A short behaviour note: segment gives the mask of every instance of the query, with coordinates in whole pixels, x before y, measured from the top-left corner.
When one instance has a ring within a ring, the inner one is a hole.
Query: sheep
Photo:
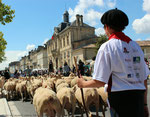
[[[55,86],[56,88],[59,84],[64,83],[66,82],[62,79],[58,79],[55,84]]]
[[[97,90],[93,88],[83,88],[83,91],[85,103],[86,108],[89,115],[89,117],[92,117],[92,113],[90,112],[89,107],[90,105],[95,104],[96,108],[96,116],[98,117],[99,105],[99,96]],[[80,88],[78,88],[75,93],[76,98],[80,108],[83,107],[82,97],[81,96],[81,92]],[[83,117],[83,113],[81,113],[82,115]]]
[[[27,86],[27,81],[19,81],[21,82],[17,83],[16,88],[17,95],[19,93],[21,97],[22,101],[28,100],[27,99],[27,89],[26,84]]]
[[[64,81],[68,84],[69,84],[70,88],[71,86],[71,81],[75,78],[73,77],[69,77],[71,76],[67,77],[63,77]]]
[[[4,77],[0,77],[0,84],[1,94],[3,97],[3,93],[2,90],[3,92],[3,87],[5,82],[5,78]]]
[[[43,114],[45,113],[48,115],[46,116],[55,117],[55,111],[57,115],[57,117],[61,117],[62,113],[62,109],[59,99],[57,97],[55,92],[49,89],[40,87],[41,88],[38,88],[35,92],[35,94],[33,98],[33,103],[36,111],[38,115],[38,117],[43,117]]]
[[[4,84],[4,88],[7,92],[7,100],[11,99],[9,98],[14,98],[15,94],[16,81],[15,83],[13,80],[14,79],[11,79],[7,80],[8,81]]]
[[[78,77],[75,77],[71,82],[71,87],[75,86],[77,83]]]
[[[61,88],[68,87],[70,86],[66,83],[63,83],[59,84],[56,88],[57,93]]]
[[[63,115],[61,116],[64,116],[64,112],[63,110],[66,109],[68,113],[68,117],[69,115],[69,113],[72,109],[72,117],[74,117],[75,110],[76,106],[76,100],[74,92],[72,88],[69,88],[65,87],[61,89],[57,92],[57,96],[60,101],[60,102],[62,106],[62,110],[63,112],[62,113]]]

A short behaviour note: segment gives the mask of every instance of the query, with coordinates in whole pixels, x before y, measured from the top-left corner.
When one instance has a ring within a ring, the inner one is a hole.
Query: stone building
[[[20,70],[25,71],[27,69],[32,69],[30,70],[35,69],[48,69],[48,65],[47,54],[47,49],[46,45],[44,46],[38,46],[38,48],[34,50],[31,50],[28,54],[28,55],[21,58],[20,63]]]
[[[149,63],[149,68],[150,66],[150,41],[136,41],[139,45],[143,51],[145,59],[146,57]]]
[[[19,72],[20,68],[20,61],[15,61],[10,63],[9,64],[9,72],[12,73],[14,73],[17,69]]]
[[[35,68],[42,69],[48,69],[48,64],[47,53],[47,49],[46,45],[44,46],[38,46],[37,51],[37,64],[36,62],[37,67]]]
[[[93,44],[96,41],[97,37],[95,34],[95,28],[88,25],[83,22],[83,16],[78,14],[76,16],[76,20],[70,23],[69,20],[69,14],[66,10],[65,13],[63,15],[63,22],[58,25],[59,26],[54,28],[54,33],[51,39],[45,44],[47,44],[48,60],[48,64],[51,59],[55,68],[57,68],[64,65],[64,62],[67,62],[70,67],[72,67],[74,63],[74,56],[78,57],[77,58],[77,62],[80,59],[85,62],[85,61],[91,59],[94,55],[95,57],[95,49]]]

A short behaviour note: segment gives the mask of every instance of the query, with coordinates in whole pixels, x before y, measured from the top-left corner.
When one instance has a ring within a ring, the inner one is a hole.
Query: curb
[[[8,104],[6,98],[1,98],[0,101],[0,106],[1,104],[0,109],[0,116],[12,117],[12,113],[11,112]]]

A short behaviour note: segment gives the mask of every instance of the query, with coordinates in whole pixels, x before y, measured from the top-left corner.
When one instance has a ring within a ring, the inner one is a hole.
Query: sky
[[[104,34],[103,26],[100,21],[101,16],[108,10],[115,8],[117,8],[125,12],[128,16],[129,20],[129,24],[124,31],[125,34],[129,36],[132,40],[139,41],[146,40],[150,40],[150,0],[2,0],[2,2],[12,7],[11,9],[15,10],[15,17],[12,22],[5,25],[0,25],[0,31],[2,31],[4,35],[4,38],[7,42],[7,47],[5,51],[5,55],[7,59],[4,62],[0,63],[0,71],[6,68],[11,62],[20,60],[22,56],[28,55],[28,52],[36,48],[40,45],[44,45],[45,42],[49,40],[54,32],[54,27],[57,27],[63,20],[63,13],[67,10],[69,13],[69,21],[71,22],[75,20],[76,13],[77,14],[83,15],[83,22],[91,26],[95,27],[95,31],[96,35]]]

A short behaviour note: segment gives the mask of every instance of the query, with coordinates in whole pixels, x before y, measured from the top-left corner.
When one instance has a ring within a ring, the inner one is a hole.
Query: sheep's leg
[[[74,117],[75,110],[76,106],[76,104],[72,104],[72,117]]]
[[[106,109],[105,104],[103,109],[103,105],[104,103],[101,97],[99,95],[99,101],[100,99],[99,104],[99,105],[102,111],[103,117],[105,117],[105,107]]]
[[[96,109],[96,117],[99,117],[98,110],[99,112],[99,103],[95,103]]]
[[[21,99],[23,103],[23,93],[21,91]]]

